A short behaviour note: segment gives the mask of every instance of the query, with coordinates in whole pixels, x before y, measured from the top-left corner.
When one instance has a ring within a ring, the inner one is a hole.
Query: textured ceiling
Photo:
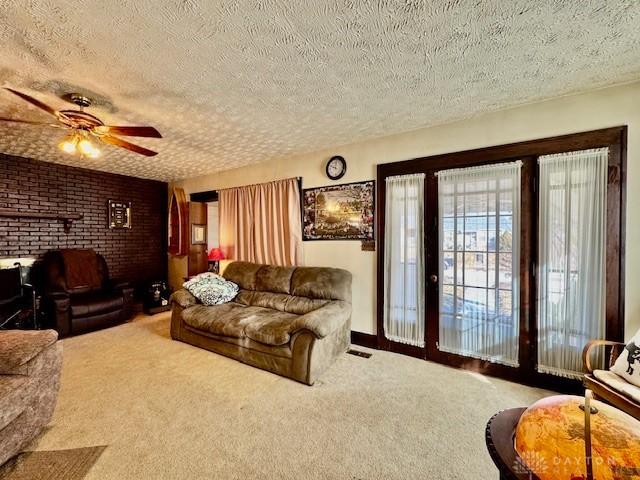
[[[97,99],[98,106],[89,110],[110,124],[151,124],[161,130],[165,139],[140,139],[140,144],[161,152],[157,157],[147,158],[105,145],[103,157],[95,160],[70,157],[55,149],[60,130],[0,124],[0,152],[137,176],[170,180],[216,171],[447,122],[506,107],[640,79],[640,1],[538,0],[402,0],[327,0],[179,1],[1,0],[0,5],[0,84],[21,89],[60,109],[70,106],[59,97],[77,90]],[[7,93],[0,92],[0,116],[12,115],[35,120],[48,117]]]

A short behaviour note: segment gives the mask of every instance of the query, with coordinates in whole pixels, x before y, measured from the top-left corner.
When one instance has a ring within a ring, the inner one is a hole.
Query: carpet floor
[[[28,449],[55,450],[107,445],[85,479],[345,479],[356,480],[385,479],[494,479],[498,476],[483,443],[486,421],[500,409],[526,405],[552,393],[388,352],[373,351],[369,359],[344,354],[312,388],[245,365],[231,359],[175,341],[169,338],[169,313],[149,317],[141,316],[125,325],[64,340],[64,361],[61,391],[51,427]]]

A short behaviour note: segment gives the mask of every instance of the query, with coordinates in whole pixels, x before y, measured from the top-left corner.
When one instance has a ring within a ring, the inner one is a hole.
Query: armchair
[[[625,343],[603,340],[592,340],[584,347],[583,354],[583,360],[586,373],[583,380],[584,386],[592,391],[596,397],[610,404],[627,413],[635,418],[640,420],[640,401],[636,400],[640,395],[640,388],[629,383],[624,379],[614,373],[609,371],[609,368],[614,365],[619,355],[624,351]],[[597,347],[606,347],[610,349],[606,370],[594,369],[591,363],[591,358]]]
[[[62,336],[74,335],[112,326],[128,320],[132,315],[133,288],[126,282],[118,281],[110,278],[105,258],[92,250],[69,249],[50,251],[45,254],[43,262],[45,280],[44,301],[48,322]]]

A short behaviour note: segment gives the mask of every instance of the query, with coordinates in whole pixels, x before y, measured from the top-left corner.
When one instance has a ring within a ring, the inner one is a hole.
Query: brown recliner
[[[106,262],[103,256],[89,249],[68,249],[50,251],[45,254],[43,264],[45,286],[44,293],[44,303],[48,324],[62,336],[75,335],[116,325],[124,322],[131,318],[133,289],[127,282],[121,282],[110,279]]]

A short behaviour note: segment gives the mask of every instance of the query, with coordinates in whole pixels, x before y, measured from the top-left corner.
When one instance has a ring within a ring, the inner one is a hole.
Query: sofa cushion
[[[182,313],[182,317],[185,323],[193,328],[219,335],[241,338],[245,338],[243,320],[246,319],[245,315],[250,316],[252,312],[249,308],[238,304],[234,302],[224,304],[211,306],[197,305],[184,309]]]
[[[57,341],[58,335],[55,330],[29,331],[21,330],[9,330],[0,332],[0,374],[28,374],[28,371],[22,371],[21,367],[25,365],[43,350]]]
[[[216,335],[240,338],[248,337],[256,341],[273,345],[283,345],[289,341],[288,325],[292,324],[299,316],[271,309],[254,306],[244,306],[233,302],[225,304],[213,306],[198,305],[185,309],[182,313],[183,320],[190,327]],[[262,334],[256,333],[263,325],[266,331]],[[273,322],[278,324],[274,326],[268,326]]]
[[[253,340],[264,344],[278,346],[288,343],[292,335],[301,330],[308,330],[318,338],[322,338],[330,334],[350,319],[351,311],[351,303],[342,301],[332,301],[319,308],[303,315],[299,315],[283,311],[255,306],[246,306],[233,302],[226,304],[214,306],[196,305],[183,310],[182,317],[185,323],[192,328],[216,335],[239,338],[247,337]]]
[[[297,267],[293,274],[291,284],[291,294],[297,296],[318,299],[351,301],[351,285],[352,277],[350,272],[341,269],[317,267]]]
[[[295,267],[288,267],[265,265],[256,272],[256,279],[255,290],[263,292],[270,292],[288,294],[290,293],[291,280]]]
[[[637,402],[640,403],[640,387],[634,385],[628,382],[623,378],[611,371],[601,370],[595,370],[593,373],[594,377],[607,385],[613,389],[619,392]]]
[[[121,292],[110,292],[95,292],[73,295],[70,300],[71,306],[71,313],[73,317],[81,317],[110,312],[122,309],[124,304],[124,299]]]
[[[238,303],[249,306],[257,306],[282,311],[299,315],[303,315],[319,308],[320,308],[330,301],[327,300],[315,299],[311,299],[304,297],[297,297],[281,293],[261,292],[255,291],[241,290],[235,300]]]
[[[263,267],[263,265],[246,262],[237,261],[229,264],[224,271],[222,275],[224,278],[237,284],[241,289],[252,290],[256,290],[256,275],[259,269]]]
[[[279,346],[289,343],[291,334],[295,333],[295,322],[299,316],[285,312],[273,310],[268,310],[260,315],[258,315],[249,323],[245,327],[245,333],[247,337],[257,342],[268,345]]]
[[[213,306],[197,305],[183,310],[182,317],[185,323],[192,328],[210,333],[215,335],[239,338],[247,337],[258,342],[270,345],[284,345],[290,341],[290,332],[298,315],[271,309],[253,306],[244,306],[233,302],[225,304]]]

